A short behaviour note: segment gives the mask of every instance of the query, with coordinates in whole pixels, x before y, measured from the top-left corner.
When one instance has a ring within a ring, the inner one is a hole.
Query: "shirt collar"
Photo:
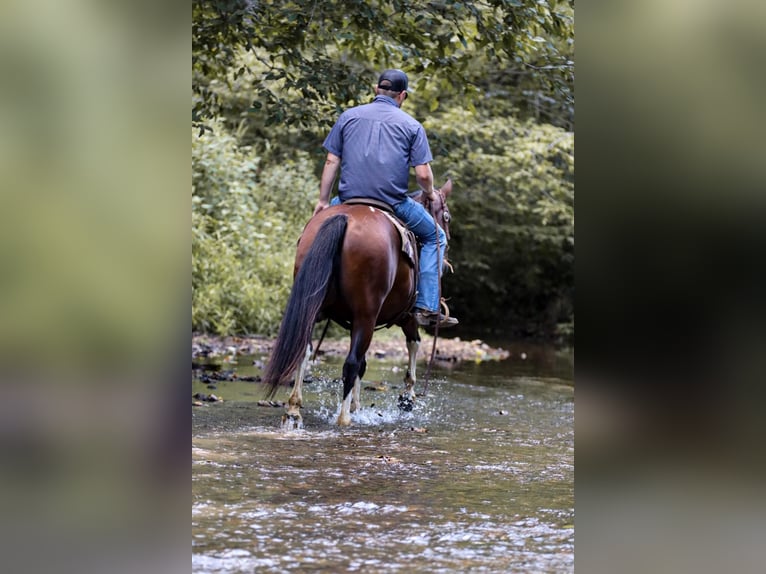
[[[395,100],[392,98],[388,96],[380,94],[381,95],[376,95],[373,101],[374,102],[380,101],[388,104],[393,105],[398,108],[399,107]]]

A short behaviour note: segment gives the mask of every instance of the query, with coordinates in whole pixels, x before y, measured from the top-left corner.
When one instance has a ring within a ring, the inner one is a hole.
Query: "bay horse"
[[[366,355],[376,327],[398,325],[404,333],[408,352],[408,367],[404,378],[405,390],[399,398],[399,407],[410,411],[415,398],[416,360],[420,339],[417,322],[411,312],[415,300],[417,284],[417,270],[403,251],[402,236],[389,217],[379,208],[368,205],[346,203],[326,208],[312,217],[306,225],[298,243],[294,267],[294,281],[271,356],[261,379],[267,386],[269,399],[274,397],[279,384],[289,384],[290,377],[295,372],[295,380],[282,421],[283,429],[301,428],[302,384],[311,354],[311,339],[315,323],[324,319],[329,319],[350,330],[350,346],[342,369],[343,395],[337,424],[344,427],[350,425],[350,414],[360,408],[360,382],[366,369]],[[448,180],[437,193],[432,206],[423,192],[412,198],[420,201],[434,217],[449,238],[450,215],[445,201],[452,189],[452,181]]]

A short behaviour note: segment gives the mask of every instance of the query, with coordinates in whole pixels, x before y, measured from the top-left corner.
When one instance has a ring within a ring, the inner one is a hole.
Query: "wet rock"
[[[376,457],[386,463],[391,464],[401,463],[402,461],[401,460],[394,457],[392,457],[388,455],[379,455]]]
[[[192,345],[192,356],[201,357],[205,358],[211,355],[214,351],[212,346],[208,344],[204,343],[197,343]]]
[[[192,334],[192,358],[213,359],[223,360],[226,356],[230,360],[234,357],[244,355],[259,355],[269,353],[273,346],[273,340],[260,337],[219,337],[208,335]],[[443,364],[451,365],[464,361],[486,361],[507,359],[510,353],[506,350],[492,347],[480,339],[464,341],[458,337],[452,338],[438,337],[438,360]],[[406,360],[407,354],[406,343],[398,340],[381,340],[373,339],[372,345],[369,351],[376,359],[390,361]],[[317,356],[345,356],[348,351],[348,341],[346,337],[338,340],[325,339]],[[418,354],[420,358],[429,360],[432,348],[433,336],[424,333]],[[262,369],[263,361],[255,360],[254,365]],[[397,366],[393,372],[401,370]],[[525,353],[522,360],[527,358]]]
[[[260,376],[243,376],[239,375],[233,370],[226,370],[222,371],[204,371],[198,376],[198,380],[204,383],[211,384],[215,382],[242,381],[259,382],[262,380]]]
[[[380,382],[376,382],[376,383],[371,384],[364,387],[364,390],[377,391],[381,392],[386,390],[387,392],[388,388],[384,383]]]
[[[281,401],[265,400],[260,400],[256,402],[258,406],[267,407],[284,407],[285,403]]]
[[[271,351],[273,344],[273,340],[262,337],[242,337],[230,336],[224,337],[194,333],[192,336],[192,358],[207,358],[228,357],[230,361],[232,358],[241,355],[254,355],[265,354]]]
[[[220,402],[223,400],[214,394],[209,395],[202,393],[197,393],[192,396],[198,401],[207,402]]]

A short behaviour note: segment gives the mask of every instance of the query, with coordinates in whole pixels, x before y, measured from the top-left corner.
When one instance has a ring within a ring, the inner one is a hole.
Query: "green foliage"
[[[216,126],[215,133],[207,133],[202,137],[192,134],[193,187],[192,194],[193,215],[192,220],[192,325],[195,330],[224,334],[239,333],[274,334],[278,328],[291,283],[295,243],[312,209],[318,183],[312,172],[314,166],[300,153],[293,161],[261,167],[261,160],[253,156],[251,148],[238,146],[237,139],[221,126]]]
[[[569,335],[556,326],[571,320],[573,310],[574,192],[574,134],[549,125],[518,121],[511,117],[482,119],[464,110],[452,110],[427,122],[432,138],[450,154],[434,162],[434,169],[450,175],[454,179],[456,191],[450,201],[453,218],[450,255],[456,274],[445,278],[445,291],[451,298],[455,312],[470,313],[469,322],[485,325],[503,325],[504,329],[520,335]],[[490,305],[476,304],[488,300]]]
[[[252,100],[251,112],[262,116],[269,125],[294,125],[309,128],[319,125],[330,126],[337,111],[368,99],[374,74],[387,67],[401,67],[417,78],[415,86],[428,110],[437,110],[445,96],[465,100],[469,106],[478,105],[489,96],[512,103],[523,112],[570,129],[573,119],[573,72],[574,36],[573,0],[486,0],[481,2],[446,0],[423,2],[416,0],[295,0],[260,3],[249,0],[193,0],[192,54],[194,107],[193,122],[204,130],[208,118],[232,112],[211,80],[229,77],[227,81],[246,79]],[[257,63],[241,60],[242,52],[250,52]]]

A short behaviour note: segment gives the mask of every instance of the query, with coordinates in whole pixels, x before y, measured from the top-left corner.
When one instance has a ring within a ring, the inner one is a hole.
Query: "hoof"
[[[411,396],[400,395],[398,399],[398,408],[403,411],[408,412],[412,411],[414,407],[414,400]]]
[[[289,431],[302,429],[303,427],[302,417],[298,414],[285,414],[282,418],[281,426],[282,430]]]

